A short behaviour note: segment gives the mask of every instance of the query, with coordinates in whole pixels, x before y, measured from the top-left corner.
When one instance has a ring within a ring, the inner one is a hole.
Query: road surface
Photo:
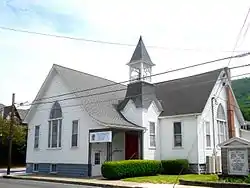
[[[43,182],[27,180],[22,180],[8,179],[0,178],[0,188],[94,188],[90,186],[77,185],[63,184],[59,183]]]

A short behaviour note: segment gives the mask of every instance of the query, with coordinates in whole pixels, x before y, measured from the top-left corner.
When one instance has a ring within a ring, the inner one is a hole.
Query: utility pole
[[[11,164],[12,154],[12,145],[13,131],[14,121],[15,105],[15,93],[12,94],[12,99],[11,114],[11,119],[9,131],[8,144],[8,159],[7,174],[8,176],[10,173]]]

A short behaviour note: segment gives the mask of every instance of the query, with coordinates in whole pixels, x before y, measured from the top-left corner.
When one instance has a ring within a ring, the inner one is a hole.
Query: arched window
[[[48,136],[48,148],[56,148],[61,147],[61,142],[62,124],[62,112],[60,104],[56,101],[52,106],[49,117],[49,121]]]
[[[50,112],[50,119],[53,119],[62,118],[62,112],[60,104],[56,101],[53,105]]]
[[[222,105],[220,103],[217,109],[217,119],[218,135],[218,143],[220,143],[224,142],[227,138],[227,129],[226,125],[227,125],[226,121],[226,117],[224,109]]]
[[[223,106],[220,104],[219,105],[217,111],[217,119],[224,120],[226,121],[226,118]]]

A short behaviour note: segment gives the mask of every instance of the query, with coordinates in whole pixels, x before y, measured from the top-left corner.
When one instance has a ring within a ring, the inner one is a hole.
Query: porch
[[[113,129],[97,129],[89,131],[89,154],[88,159],[89,169],[88,176],[101,176],[101,165],[106,161],[130,160],[133,159],[143,159],[143,130]]]

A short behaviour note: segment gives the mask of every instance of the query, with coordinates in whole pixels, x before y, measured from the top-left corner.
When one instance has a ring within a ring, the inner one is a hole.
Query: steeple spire
[[[140,36],[139,40],[132,56],[131,59],[127,65],[129,65],[139,61],[141,61],[148,65],[153,66],[155,65],[152,61],[147,51],[143,41],[142,38],[142,36]]]
[[[146,81],[151,82],[152,67],[155,65],[152,61],[147,51],[141,36],[140,36],[139,40],[132,56],[128,64],[127,64],[130,68],[129,76],[131,81],[131,82],[138,81]]]

